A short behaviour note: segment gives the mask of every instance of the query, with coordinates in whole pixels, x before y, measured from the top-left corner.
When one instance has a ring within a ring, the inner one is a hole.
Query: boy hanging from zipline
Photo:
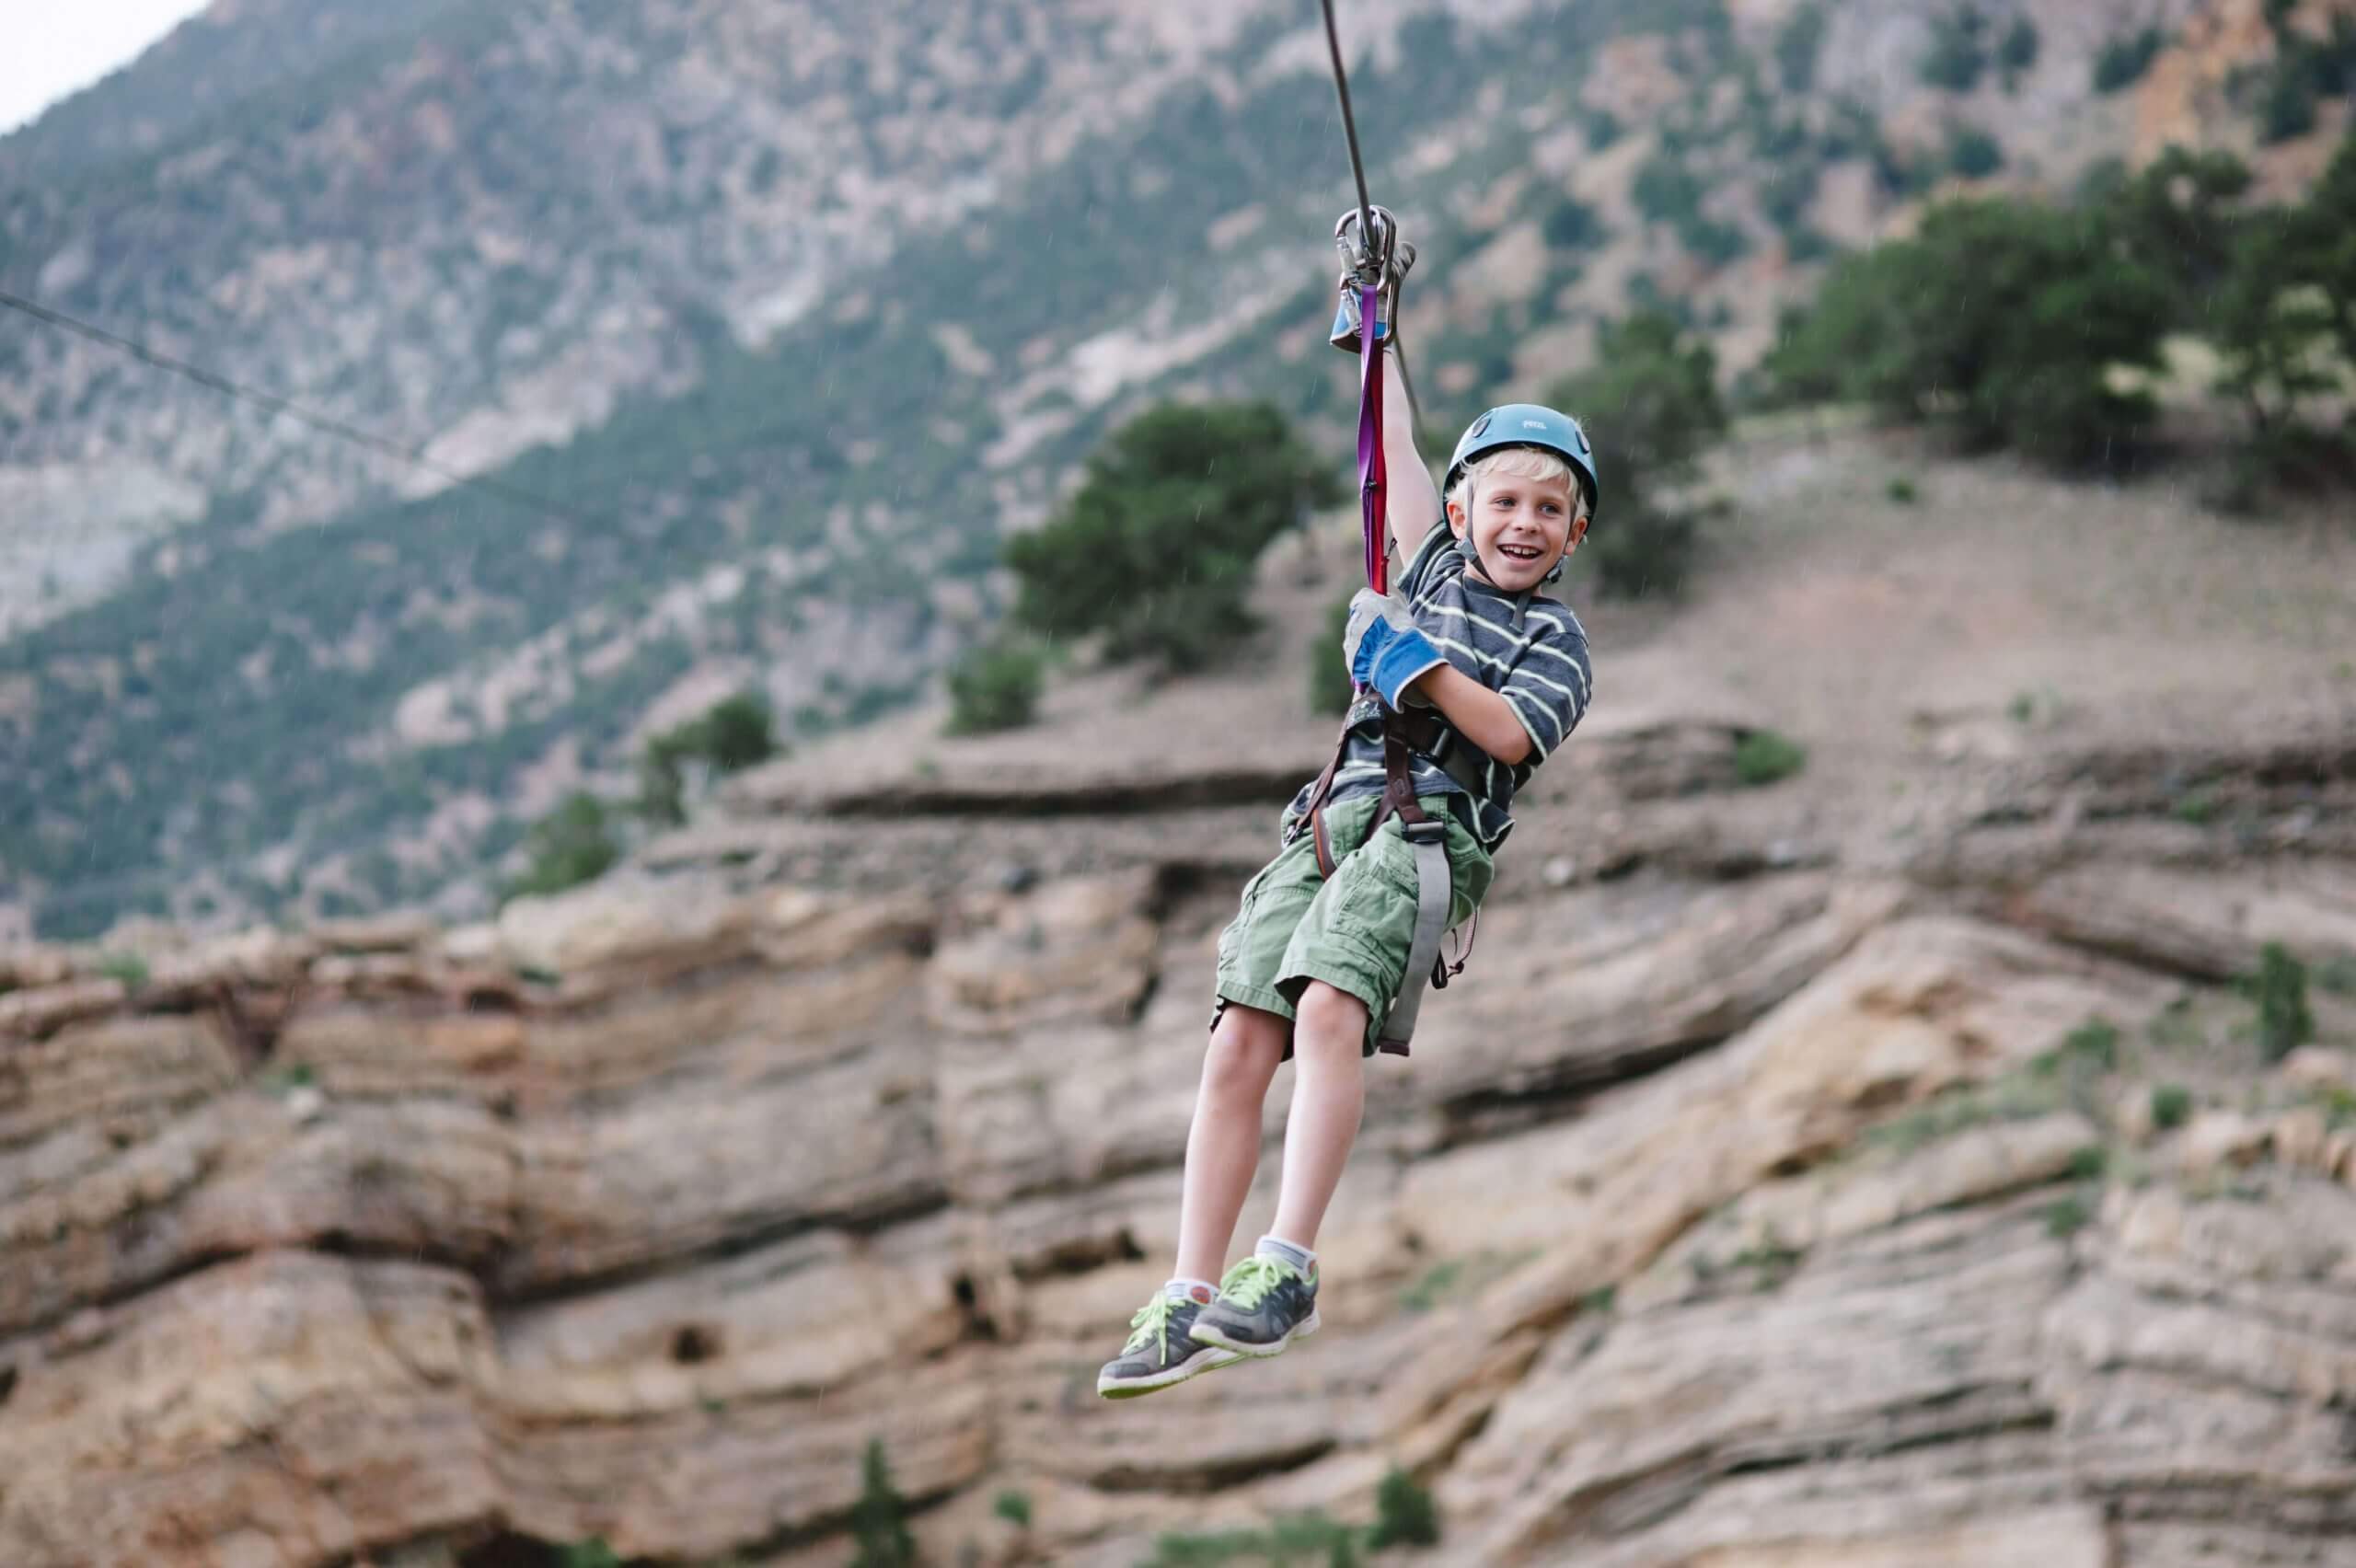
[[[1472,917],[1488,888],[1516,791],[1580,722],[1591,691],[1587,637],[1568,607],[1541,594],[1587,533],[1598,501],[1595,458],[1578,422],[1549,408],[1511,404],[1484,412],[1458,441],[1439,490],[1418,452],[1396,349],[1397,298],[1414,254],[1379,207],[1345,215],[1337,237],[1367,220],[1332,334],[1335,346],[1362,357],[1361,479],[1368,479],[1369,586],[1353,598],[1342,654],[1358,688],[1334,762],[1286,808],[1280,852],[1243,887],[1239,912],[1219,939],[1211,1033],[1185,1154],[1174,1274],[1136,1315],[1123,1352],[1099,1373],[1101,1395],[1135,1398],[1244,1357],[1271,1357],[1319,1327],[1316,1237],[1362,1119],[1364,1060],[1380,1051],[1404,1055],[1426,971],[1437,985],[1451,973],[1437,956],[1440,933]],[[1296,1066],[1275,1224],[1251,1252],[1214,1283],[1259,1163],[1263,1102],[1280,1062]],[[1389,593],[1384,525],[1406,565]]]

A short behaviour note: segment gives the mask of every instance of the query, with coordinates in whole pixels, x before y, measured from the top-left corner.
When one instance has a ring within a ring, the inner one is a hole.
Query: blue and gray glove
[[[1351,601],[1343,648],[1355,682],[1376,688],[1395,711],[1403,706],[1409,686],[1420,676],[1448,662],[1415,623],[1406,603],[1396,594],[1377,594],[1370,589],[1360,589]]]

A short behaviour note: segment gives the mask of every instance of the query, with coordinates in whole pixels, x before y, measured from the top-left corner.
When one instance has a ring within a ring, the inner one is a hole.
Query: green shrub
[[[2173,303],[2165,285],[2095,216],[2004,199],[1946,202],[1927,213],[1916,236],[1839,260],[1810,307],[1792,315],[1766,365],[1778,396],[1794,401],[1838,397],[1868,402],[1895,418],[1947,421],[1976,448],[2011,446],[2059,467],[2116,461],[2155,415],[2149,394],[2117,391],[2110,379],[2119,366],[2158,372]]]
[[[2304,135],[2315,128],[2317,119],[2316,96],[2313,82],[2300,71],[2282,69],[2271,73],[2258,106],[2259,141],[2265,144],[2273,144]]]
[[[1796,8],[1778,31],[1773,47],[1780,79],[1787,93],[1805,94],[1813,89],[1826,27],[1826,17],[1821,5],[1809,3]]]
[[[2064,1038],[2062,1048],[2065,1056],[2104,1071],[2115,1070],[2118,1061],[2119,1030],[2106,1019],[2096,1016],[2073,1029]]]
[[[136,990],[146,983],[151,970],[144,958],[134,952],[121,951],[104,954],[96,962],[95,968],[98,974],[117,980],[128,989]]]
[[[1575,249],[1591,247],[1606,237],[1606,230],[1593,208],[1571,196],[1565,196],[1549,213],[1542,225],[1542,236],[1550,247],[1559,249]]]
[[[1762,787],[1796,775],[1804,769],[1807,756],[1805,747],[1773,730],[1758,730],[1743,735],[1736,748],[1734,760],[1737,777],[1747,787]]]
[[[2165,34],[2155,25],[2108,41],[2098,53],[2092,70],[2092,86],[2097,94],[2108,95],[2119,91],[2140,80],[2165,44]]]
[[[860,1493],[851,1509],[850,1523],[858,1551],[850,1568],[913,1568],[917,1561],[916,1543],[906,1520],[906,1503],[893,1482],[881,1438],[872,1438],[863,1454]]]
[[[2033,21],[2025,15],[2015,18],[1997,47],[1996,57],[2009,87],[2017,76],[2034,65],[2039,54],[2041,41],[2038,30]]]
[[[1664,150],[1654,153],[1637,168],[1631,192],[1641,213],[1654,221],[1680,225],[1699,219],[1701,203],[1707,189],[1703,180],[1687,167],[1681,158]]]
[[[2131,178],[2119,169],[2090,179],[2085,198],[2110,243],[2136,256],[2171,293],[2171,321],[2181,329],[2210,334],[2221,292],[2236,273],[2247,269],[2248,221],[2242,204],[2254,181],[2250,169],[2230,152],[2193,152],[2173,145]]]
[[[1684,594],[1695,569],[1701,540],[1699,520],[1693,513],[1663,512],[1638,500],[1614,502],[1610,521],[1592,533],[1580,553],[1594,574],[1600,591],[1609,597],[1630,600],[1678,598]]]
[[[2043,1216],[2048,1234],[2058,1239],[2064,1239],[2073,1234],[2090,1221],[2093,1212],[2085,1199],[2075,1193],[2046,1205]]]
[[[1601,591],[1617,597],[1674,596],[1683,591],[1699,551],[1699,517],[1693,511],[1670,512],[1659,499],[1662,490],[1690,484],[1698,473],[1698,457],[1727,427],[1727,414],[1716,388],[1715,356],[1705,341],[1687,340],[1680,322],[1665,311],[1646,308],[1601,329],[1595,366],[1553,387],[1548,399],[1584,421],[1598,446],[1599,461],[1613,478],[1611,490],[1581,557],[1588,557]]]
[[[1028,1493],[1018,1490],[1008,1489],[998,1492],[993,1502],[993,1512],[996,1516],[1011,1523],[1020,1529],[1029,1529],[1033,1522],[1033,1505]]]
[[[2165,1083],[2153,1087],[2150,1099],[2150,1112],[2154,1125],[2160,1130],[2169,1130],[2180,1126],[2189,1119],[2192,1106],[2192,1095],[2185,1086],[2174,1083]]]
[[[2258,1008],[2258,1037],[2262,1054],[2269,1062],[2278,1061],[2314,1037],[2314,1021],[2307,999],[2307,976],[2304,964],[2279,942],[2267,942],[2261,949],[2259,968],[2248,986]]]
[[[2218,809],[2218,796],[2213,788],[2202,784],[2186,790],[2176,798],[2171,806],[2171,814],[2178,820],[2192,825],[2204,825],[2214,819]]]
[[[595,795],[577,790],[529,830],[525,839],[527,868],[506,890],[508,896],[553,894],[595,879],[618,860],[621,850],[609,827],[606,807]]]
[[[1429,1546],[1441,1539],[1437,1512],[1431,1494],[1404,1470],[1394,1465],[1386,1472],[1378,1487],[1376,1521],[1367,1543],[1377,1551],[1393,1545]]]
[[[982,733],[1023,727],[1031,722],[1043,688],[1045,662],[1045,651],[1026,640],[1000,639],[969,651],[946,677],[952,709],[943,732],[952,735]]]
[[[1139,416],[1117,432],[1088,459],[1084,482],[1067,506],[1043,528],[1008,542],[1004,554],[1020,582],[1015,618],[1051,639],[1103,632],[1111,660],[1153,660],[1172,673],[1202,668],[1228,655],[1254,624],[1245,602],[1254,562],[1266,544],[1313,507],[1337,503],[1345,494],[1331,467],[1303,447],[1271,404],[1167,405]]]
[[[1974,5],[1967,4],[1934,18],[1932,44],[1918,64],[1918,75],[1925,85],[1958,93],[1969,92],[1976,87],[1989,62],[1984,40],[1986,19]]]
[[[631,807],[640,815],[661,825],[679,825],[686,821],[685,768],[689,762],[701,762],[716,773],[733,772],[770,758],[780,752],[772,714],[766,701],[755,693],[738,693],[718,702],[695,718],[650,738],[638,761],[639,792]]]
[[[1357,1530],[1313,1512],[1280,1518],[1265,1528],[1196,1532],[1167,1532],[1156,1538],[1154,1553],[1139,1568],[1220,1568],[1224,1564],[1250,1562],[1281,1565],[1297,1563],[1304,1557],[1323,1557],[1330,1565],[1336,1551],[1355,1551]]]
[[[1343,642],[1347,628],[1351,594],[1335,599],[1323,618],[1322,628],[1309,650],[1308,665],[1309,700],[1312,712],[1338,716],[1346,712],[1356,696],[1354,680],[1342,660]]]
[[[2241,408],[2246,419],[2247,441],[2236,455],[2235,483],[2253,510],[2267,492],[2279,489],[2330,490],[2356,482],[2356,462],[2343,431],[2320,426],[2313,416],[2333,409],[2341,389],[2340,366],[2356,363],[2356,249],[2346,239],[2356,227],[2356,137],[2349,137],[2301,206],[2212,213],[2246,188],[2247,171],[2229,163],[2212,172],[2219,190],[2195,192],[2196,216],[2210,226],[2198,271],[2188,282],[2221,277],[2198,317],[2220,352],[2219,389]]]
[[[2103,1177],[2108,1166],[2108,1151],[2101,1145],[2088,1145],[2074,1150],[2071,1156],[2068,1167],[2069,1174],[2074,1179],[2089,1181]]]
[[[1892,503],[1901,505],[1913,505],[1919,502],[1919,493],[1916,485],[1909,478],[1902,477],[1890,478],[1886,487],[1886,496]]]
[[[1788,236],[1801,225],[1818,191],[1822,169],[1812,160],[1792,160],[1772,170],[1758,189],[1761,210],[1771,223]]]
[[[733,772],[769,759],[779,752],[772,714],[766,701],[754,693],[737,693],[716,703],[697,721],[702,754],[722,772]]]
[[[1811,226],[1802,225],[1786,229],[1784,233],[1786,261],[1796,265],[1801,265],[1823,259],[1834,254],[1836,248],[1831,240],[1820,231]]]
[[[1750,242],[1744,231],[1736,225],[1706,219],[1696,219],[1679,225],[1678,230],[1680,245],[1696,259],[1715,267],[1726,265],[1748,254]]]
[[[258,1088],[274,1099],[283,1099],[295,1090],[313,1086],[316,1080],[315,1070],[309,1063],[295,1063],[271,1069],[262,1074],[256,1081]]]
[[[558,1557],[560,1568],[623,1568],[623,1561],[602,1538],[594,1537],[582,1541],[566,1544],[558,1549]]]
[[[2004,166],[2004,158],[2001,144],[1984,131],[1970,127],[1957,127],[1949,133],[1946,163],[1953,173],[1964,179],[1981,179],[1994,173]]]

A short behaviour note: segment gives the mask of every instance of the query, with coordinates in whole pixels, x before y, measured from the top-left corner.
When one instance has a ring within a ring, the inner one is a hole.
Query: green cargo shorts
[[[1231,1003],[1257,1008],[1290,1020],[1309,981],[1322,980],[1366,1003],[1369,1013],[1365,1054],[1372,1055],[1383,1020],[1401,987],[1415,926],[1418,890],[1413,852],[1394,817],[1366,845],[1367,828],[1380,797],[1368,794],[1327,807],[1324,816],[1337,870],[1329,882],[1320,874],[1311,834],[1300,834],[1243,887],[1239,912],[1219,938],[1215,980],[1219,1007]],[[1490,887],[1494,863],[1440,794],[1419,800],[1427,813],[1447,823],[1446,848],[1452,880],[1451,929],[1471,917]]]

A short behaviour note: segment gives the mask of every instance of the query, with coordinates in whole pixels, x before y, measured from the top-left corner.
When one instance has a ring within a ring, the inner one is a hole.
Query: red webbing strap
[[[1358,461],[1361,490],[1364,561],[1369,585],[1378,594],[1387,592],[1388,537],[1385,496],[1387,475],[1383,448],[1383,379],[1376,335],[1379,287],[1360,285],[1360,393],[1358,435]],[[1346,750],[1351,727],[1345,719],[1337,752],[1312,790],[1302,824],[1311,833],[1321,874],[1331,877],[1335,864],[1323,823],[1323,807]],[[1386,728],[1391,717],[1386,707]]]
[[[1387,593],[1387,532],[1385,497],[1387,475],[1383,448],[1383,378],[1380,346],[1376,338],[1379,288],[1370,284],[1359,288],[1361,373],[1357,447],[1361,492],[1366,573],[1369,585],[1378,594]]]

